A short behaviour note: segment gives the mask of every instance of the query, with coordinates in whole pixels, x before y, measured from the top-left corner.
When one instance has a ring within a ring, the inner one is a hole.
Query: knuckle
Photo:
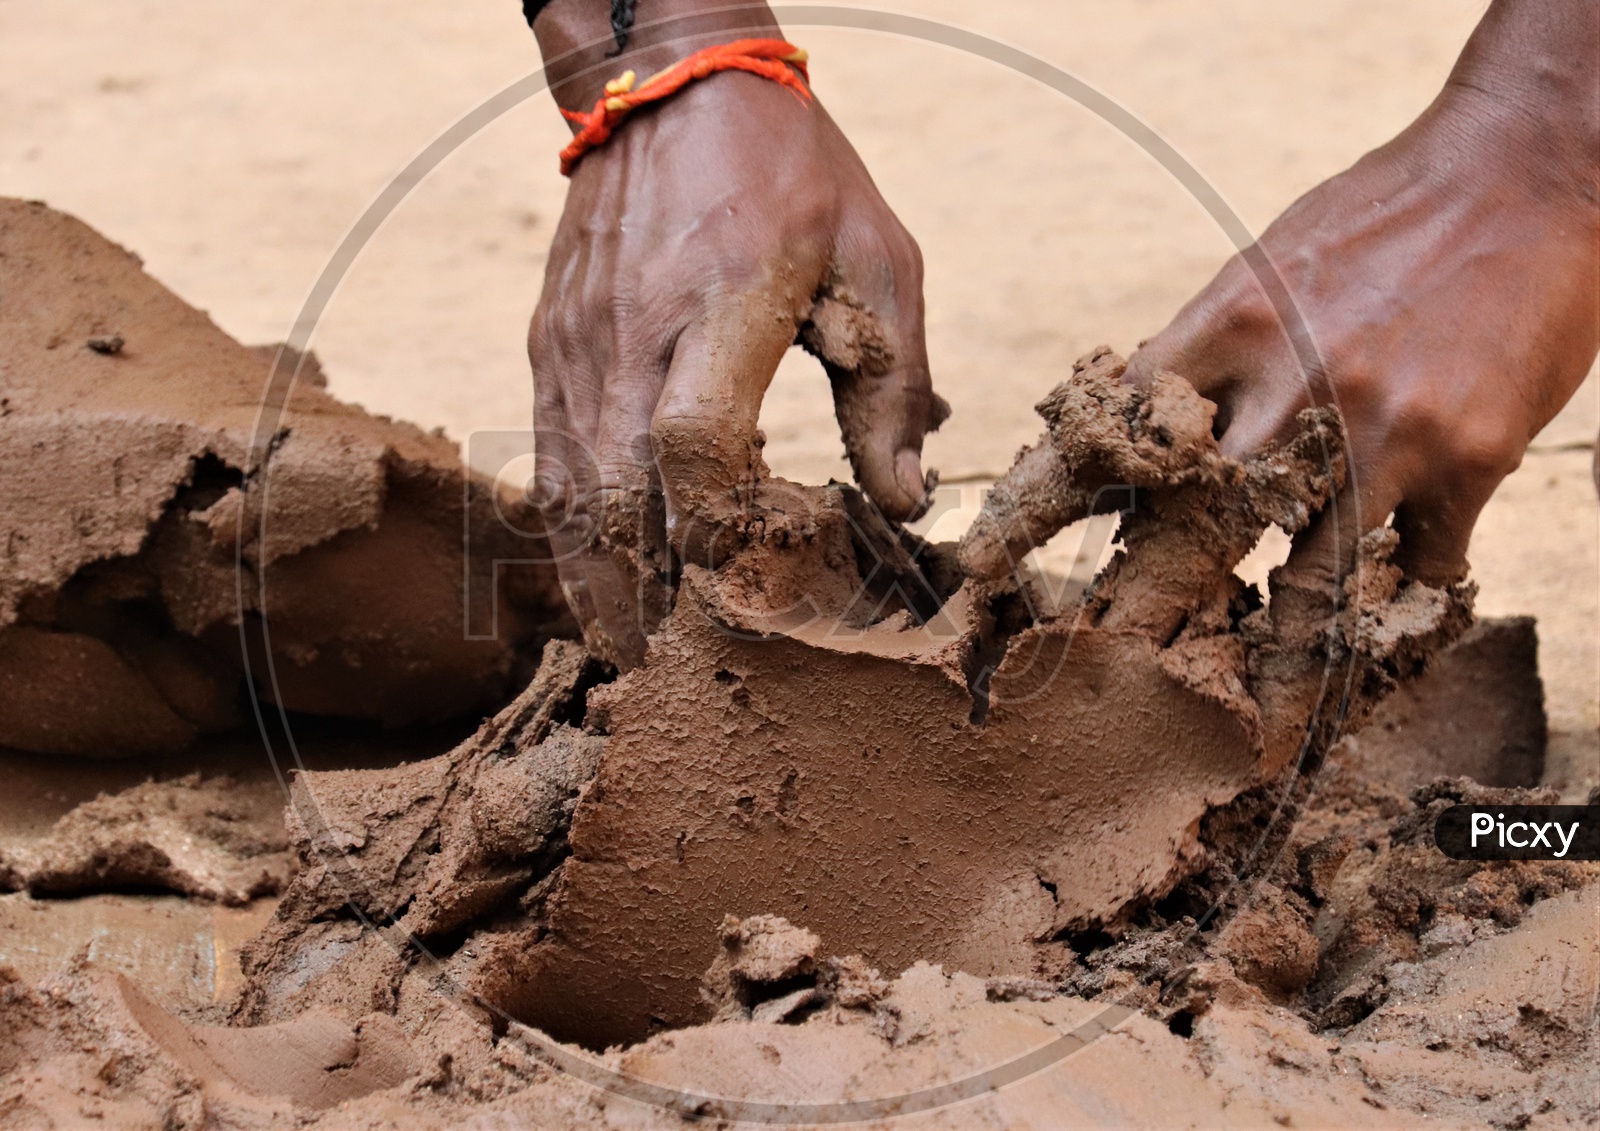
[[[1431,391],[1424,389],[1406,396],[1394,407],[1390,435],[1393,441],[1410,449],[1428,463],[1438,465],[1452,476],[1465,482],[1497,482],[1520,464],[1525,446],[1500,414],[1462,413],[1452,411]]]
[[[633,288],[618,284],[596,304],[595,321],[618,328],[624,328],[636,323],[647,308]]]
[[[1446,446],[1450,462],[1458,474],[1476,479],[1497,481],[1516,469],[1521,461],[1524,448],[1501,422],[1493,420],[1480,421],[1475,418],[1453,429]]]
[[[553,341],[556,347],[556,354],[567,360],[581,352],[581,345],[588,335],[593,319],[591,313],[581,302],[563,302],[552,315],[553,327]]]
[[[707,449],[715,446],[722,429],[715,419],[702,415],[665,410],[657,412],[651,423],[651,436],[658,448],[670,450]]]
[[[1218,310],[1220,329],[1226,333],[1241,335],[1256,335],[1276,330],[1278,321],[1277,312],[1265,294],[1252,278],[1246,278],[1224,295]]]
[[[1308,375],[1315,384],[1332,392],[1339,408],[1348,416],[1369,417],[1382,400],[1383,384],[1371,366],[1346,360],[1319,358],[1310,366],[1314,371]]]
[[[1222,329],[1237,331],[1257,331],[1277,327],[1278,314],[1250,263],[1240,254],[1231,258],[1205,290],[1203,302],[1211,321]]]
[[[906,272],[920,280],[924,272],[924,257],[919,242],[896,218],[888,225],[887,234],[890,255],[899,270]]]
[[[1393,442],[1430,448],[1447,456],[1452,454],[1455,437],[1451,432],[1436,399],[1422,392],[1405,392],[1392,399],[1387,410],[1390,420],[1387,432]]]
[[[547,466],[537,470],[532,483],[532,502],[546,520],[562,518],[570,511],[574,496],[572,480],[563,467]]]
[[[528,354],[535,371],[568,365],[579,355],[584,333],[584,316],[576,303],[565,301],[547,304],[541,301],[530,323],[528,339]]]
[[[750,256],[742,254],[735,249],[729,248],[701,256],[682,276],[683,297],[691,305],[703,308],[732,301],[758,287],[759,281]]]

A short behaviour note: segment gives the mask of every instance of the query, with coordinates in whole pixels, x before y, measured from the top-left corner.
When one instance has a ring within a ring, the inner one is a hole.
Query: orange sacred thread
[[[617,127],[637,107],[668,98],[692,81],[726,70],[742,70],[779,83],[796,92],[804,101],[812,98],[808,87],[807,52],[785,41],[773,39],[745,39],[703,49],[638,83],[632,70],[607,83],[602,96],[589,114],[561,110],[566,118],[582,127],[560,154],[562,175],[570,176],[583,155],[606,142]]]

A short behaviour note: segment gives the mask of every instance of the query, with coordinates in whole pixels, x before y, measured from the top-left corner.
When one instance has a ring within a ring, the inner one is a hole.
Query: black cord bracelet
[[[609,55],[618,55],[625,48],[635,19],[635,8],[636,0],[610,0],[610,20],[616,47]],[[541,11],[550,4],[551,0],[521,0],[525,18],[530,28]]]
[[[611,55],[619,55],[626,46],[635,18],[635,0],[611,0],[611,25],[616,45]]]

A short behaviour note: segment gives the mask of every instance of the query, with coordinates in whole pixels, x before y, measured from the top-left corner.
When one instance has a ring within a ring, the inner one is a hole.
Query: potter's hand
[[[1412,577],[1439,584],[1465,575],[1467,545],[1478,513],[1502,478],[1517,467],[1528,442],[1574,392],[1597,354],[1597,173],[1600,139],[1595,92],[1600,86],[1600,8],[1590,0],[1495,0],[1436,102],[1404,134],[1301,198],[1131,359],[1128,380],[1147,382],[1159,367],[1184,375],[1217,405],[1223,451],[1241,456],[1292,433],[1296,412],[1313,401],[1338,404],[1347,424],[1352,471],[1343,495],[1297,538],[1289,568],[1302,582],[1325,583],[1349,570],[1354,542],[1392,514],[1401,540],[1398,561]],[[1280,291],[1273,301],[1273,267],[1302,319],[1304,334],[1291,343],[1296,317]]]
[[[691,84],[670,99],[637,112],[576,166],[528,339],[536,392],[536,485],[566,592],[593,652],[625,669],[642,660],[646,634],[665,609],[666,537],[683,559],[704,564],[732,547],[751,518],[750,486],[763,472],[757,426],[760,403],[781,357],[800,335],[828,367],[845,445],[859,483],[888,517],[903,520],[923,510],[927,493],[920,458],[923,435],[937,424],[943,405],[932,393],[925,350],[920,252],[882,199],[857,155],[819,104],[760,76],[723,72]],[[710,15],[666,32],[637,27],[625,54],[613,60],[593,50],[582,68],[569,58],[554,88],[563,105],[589,110],[603,82],[626,68],[645,76],[705,45],[779,33],[770,13],[762,6]],[[534,23],[547,60],[608,34],[604,4],[557,0]],[[662,0],[653,17],[717,7],[702,0]]]

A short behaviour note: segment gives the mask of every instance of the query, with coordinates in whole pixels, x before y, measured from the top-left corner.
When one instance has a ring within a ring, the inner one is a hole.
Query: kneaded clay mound
[[[574,632],[549,565],[503,567],[490,597],[489,573],[479,579],[479,622],[498,630],[493,639],[467,639],[463,629],[463,528],[471,531],[469,561],[492,573],[494,562],[550,561],[529,506],[496,498],[490,484],[466,478],[454,443],[339,402],[323,391],[314,358],[285,358],[299,379],[269,383],[278,349],[248,350],[143,272],[138,258],[43,204],[0,199],[0,540],[0,747],[95,756],[167,751],[239,721],[243,707],[241,628],[252,647],[258,695],[292,710],[399,724],[457,716],[505,702],[552,631]],[[269,646],[275,679],[260,672]]]
[[[1384,559],[1393,542],[1374,535],[1343,592],[1292,589],[1276,576],[1269,607],[1231,571],[1270,523],[1299,530],[1337,487],[1343,466],[1335,417],[1311,410],[1293,442],[1243,465],[1220,456],[1211,434],[1211,407],[1180,379],[1163,376],[1148,394],[1120,384],[1121,359],[1100,350],[1042,404],[1052,433],[995,492],[1010,512],[985,514],[964,554],[997,528],[1027,520],[1035,538],[1088,513],[1101,486],[1133,485],[1137,501],[1121,527],[1125,547],[1081,604],[1055,617],[1032,617],[1030,592],[1009,578],[941,585],[951,551],[888,534],[850,490],[766,483],[756,490],[762,539],[716,571],[686,567],[675,610],[653,638],[643,666],[605,686],[556,651],[523,702],[450,756],[392,771],[301,775],[292,803],[304,865],[273,926],[252,951],[241,1018],[276,1021],[312,1005],[392,1002],[417,945],[450,953],[440,976],[496,1009],[569,1040],[600,1048],[711,1016],[700,990],[724,916],[779,915],[816,934],[823,953],[855,955],[893,976],[921,959],[982,976],[1059,977],[1070,956],[1058,940],[1070,932],[1115,931],[1209,862],[1201,819],[1323,753],[1340,714],[1351,721],[1468,624],[1470,594],[1406,583]]]
[[[1595,1084],[1600,865],[1449,861],[1430,842],[1434,816],[1449,803],[1526,804],[1552,795],[1443,779],[1402,794],[1404,750],[1347,744],[1310,776],[1334,736],[1466,625],[1469,595],[1408,584],[1387,564],[1384,537],[1365,543],[1361,569],[1339,593],[1297,588],[1275,575],[1269,606],[1231,572],[1267,522],[1297,529],[1339,480],[1338,431],[1316,413],[1288,448],[1241,466],[1215,453],[1207,406],[1175,380],[1142,394],[1118,385],[1119,361],[1099,353],[1044,402],[1053,435],[1022,458],[961,552],[980,582],[956,578],[953,547],[930,547],[886,527],[853,491],[763,483],[754,500],[766,538],[718,570],[686,569],[678,602],[639,669],[615,681],[576,642],[552,641],[526,691],[453,752],[390,770],[300,774],[287,816],[297,870],[274,921],[245,951],[243,988],[224,1027],[208,1006],[180,1018],[87,956],[31,986],[0,965],[0,1123],[23,1126],[676,1128],[720,1120],[941,1128],[1036,1126],[1582,1126],[1600,1120]],[[25,870],[41,893],[90,889],[104,860],[128,869],[167,856],[144,881],[225,900],[257,851],[214,827],[232,792],[223,781],[136,788],[69,813]],[[1009,573],[1009,556],[1091,509],[1101,484],[1136,488],[1119,556],[1077,607],[1055,613]],[[588,1045],[648,1038],[598,1055],[527,1025]]]

